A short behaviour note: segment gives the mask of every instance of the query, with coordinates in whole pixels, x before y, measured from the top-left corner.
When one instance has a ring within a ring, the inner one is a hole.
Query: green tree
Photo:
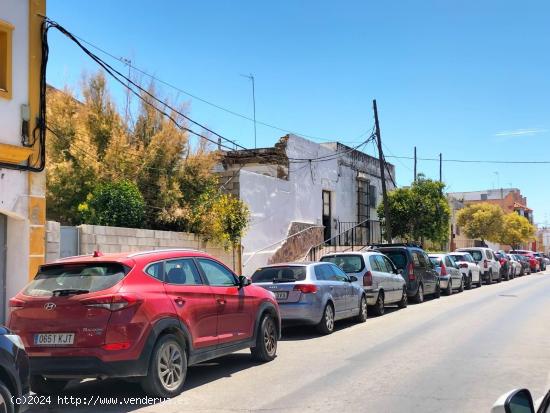
[[[215,241],[227,249],[237,246],[244,233],[245,230],[248,225],[250,213],[248,208],[244,202],[230,195],[223,194],[216,199],[212,206],[210,213],[210,227],[211,225],[210,237]]]
[[[448,239],[449,230],[450,208],[443,192],[445,184],[420,176],[410,187],[396,189],[388,194],[388,201],[390,209],[391,229],[393,236],[407,239],[420,240],[430,240],[434,242],[444,242]],[[382,225],[386,225],[384,217],[384,206],[382,202],[377,209]]]
[[[140,227],[144,217],[144,210],[145,206],[143,198],[137,187],[134,183],[127,181],[116,182],[99,184],[92,193],[88,195],[87,201],[79,205],[78,209],[82,217],[82,221],[89,224],[125,227]]]
[[[498,242],[503,226],[503,214],[502,210],[499,206],[488,203],[475,203],[467,206],[459,211],[457,215],[457,223],[467,237],[474,239],[478,239]]]
[[[528,219],[514,212],[504,215],[502,224],[502,228],[499,237],[499,242],[503,244],[509,245],[517,249],[521,243],[527,242],[533,239],[536,231],[534,226],[530,223]]]

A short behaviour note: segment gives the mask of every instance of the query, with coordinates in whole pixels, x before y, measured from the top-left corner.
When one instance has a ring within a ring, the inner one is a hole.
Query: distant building
[[[46,0],[0,0],[0,324],[5,323],[8,299],[15,295],[36,273],[39,265],[44,262],[45,250],[45,173],[41,170],[43,149],[38,124],[40,97],[40,76],[42,45],[41,29],[42,19],[38,14],[46,15]]]
[[[527,207],[527,198],[522,196],[519,188],[502,188],[500,189],[493,189],[480,191],[462,192],[456,192],[448,193],[448,196],[453,198],[461,202],[466,206],[472,204],[484,202],[494,204],[500,206],[503,210],[504,213],[515,212],[522,216],[526,217],[533,224],[533,210]]]
[[[494,189],[478,191],[460,192],[453,192],[447,194],[451,208],[451,248],[467,247],[480,245],[480,240],[473,240],[468,238],[462,233],[460,228],[456,222],[456,216],[458,211],[466,206],[479,203],[487,203],[497,205],[506,213],[514,212],[526,218],[533,224],[533,210],[527,207],[527,198],[522,196],[519,188],[502,188],[500,189]],[[487,243],[492,249],[500,249],[506,247],[495,243]],[[531,248],[532,246],[526,246],[524,248]]]
[[[337,236],[356,226],[356,231],[347,232],[346,236],[353,235],[356,245],[379,241],[381,237],[376,208],[381,199],[380,167],[378,159],[340,143],[316,143],[294,135],[285,135],[273,147],[226,152],[217,170],[220,175],[220,184],[222,189],[237,196],[247,204],[251,213],[251,223],[242,241],[243,250],[242,259],[243,273],[249,275],[257,268],[269,263],[302,259],[311,247]],[[391,175],[386,174],[387,189],[392,189],[395,172],[394,166],[387,163],[387,169]]]

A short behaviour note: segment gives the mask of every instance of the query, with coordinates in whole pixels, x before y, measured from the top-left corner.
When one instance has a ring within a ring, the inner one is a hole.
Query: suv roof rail
[[[145,255],[162,252],[179,252],[177,251],[186,252],[184,251],[191,252],[198,252],[205,253],[204,251],[196,249],[190,248],[169,248],[165,249],[161,249],[142,251],[138,251],[128,255],[128,258],[130,258],[138,256]]]
[[[414,247],[423,249],[422,245],[420,243],[412,242],[407,242],[403,243],[389,243],[371,244],[371,247],[375,248],[384,247],[391,247],[395,246],[406,247]]]

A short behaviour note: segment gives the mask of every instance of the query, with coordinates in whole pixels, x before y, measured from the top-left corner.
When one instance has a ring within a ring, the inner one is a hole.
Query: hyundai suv
[[[31,389],[40,395],[62,392],[69,379],[118,377],[127,378],[139,377],[142,387],[148,394],[161,397],[173,397],[182,391],[188,366],[250,347],[254,359],[261,361],[274,360],[281,329],[278,305],[272,293],[254,285],[245,277],[236,275],[222,263],[200,251],[175,249],[107,255],[96,252],[91,256],[72,257],[41,266],[34,280],[10,301],[10,328],[21,336],[30,357],[31,371]]]
[[[407,288],[407,295],[419,304],[424,301],[424,296],[430,294],[436,298],[440,298],[440,281],[436,269],[422,248],[416,244],[406,243],[401,244],[376,244],[372,248],[387,256],[399,270],[402,270],[402,275],[406,282]]]

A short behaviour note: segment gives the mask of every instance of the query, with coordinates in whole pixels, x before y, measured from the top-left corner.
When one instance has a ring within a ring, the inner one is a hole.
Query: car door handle
[[[218,297],[217,302],[220,305],[224,305],[226,304],[226,300],[224,299],[219,298]]]
[[[178,297],[174,299],[175,303],[179,306],[183,306],[185,304],[185,300],[181,297]]]

